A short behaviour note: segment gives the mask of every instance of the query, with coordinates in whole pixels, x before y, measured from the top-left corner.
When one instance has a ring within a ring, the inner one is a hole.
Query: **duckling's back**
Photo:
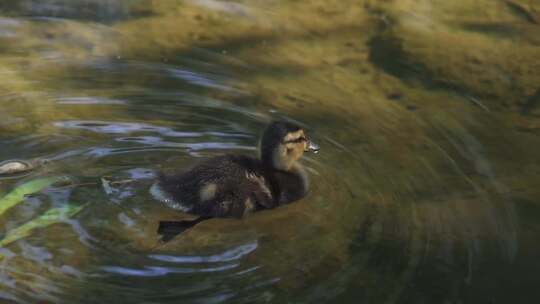
[[[164,175],[160,176],[156,185],[158,192],[163,193],[162,200],[181,206],[184,211],[205,216],[228,217],[241,217],[247,213],[263,208],[272,208],[276,204],[267,172],[259,160],[245,156],[227,155],[210,159],[197,165],[185,173],[170,176]]]

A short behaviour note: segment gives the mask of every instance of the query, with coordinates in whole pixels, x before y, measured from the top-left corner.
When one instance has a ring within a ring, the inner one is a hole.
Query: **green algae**
[[[43,214],[36,218],[31,220],[30,221],[7,232],[4,237],[0,241],[0,247],[4,247],[23,238],[27,237],[32,234],[33,231],[37,229],[41,229],[57,223],[65,221],[83,210],[86,205],[79,206],[71,205],[67,205],[62,207],[50,209]]]
[[[16,187],[16,188],[12,190],[2,198],[0,200],[0,215],[2,215],[7,211],[21,202],[22,202],[27,195],[35,193],[60,181],[66,180],[66,177],[52,177],[48,178],[43,178],[32,180]]]

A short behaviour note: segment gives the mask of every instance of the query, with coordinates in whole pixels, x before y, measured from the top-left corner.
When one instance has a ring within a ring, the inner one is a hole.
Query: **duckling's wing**
[[[264,177],[264,171],[259,161],[253,158],[242,156],[222,156],[210,159],[197,165],[190,170],[179,175],[167,176],[161,176],[158,183],[165,193],[178,204],[186,207],[185,211],[207,216],[231,216],[240,217],[247,212],[261,208],[271,208],[273,203],[272,193],[266,179]]]
[[[196,179],[192,178],[190,172],[185,172],[177,175],[159,175],[156,183],[152,187],[150,191],[155,198],[163,202],[173,209],[177,209],[186,212],[191,212],[193,205],[197,198],[196,195],[198,187],[198,183]]]
[[[205,163],[192,172],[197,172],[196,177],[199,189],[199,199],[194,207],[194,211],[198,214],[226,217],[231,216],[239,218],[250,212],[263,208],[269,208],[273,207],[273,196],[268,182],[264,176],[264,169],[259,160],[245,156],[231,156],[233,155],[214,158]]]

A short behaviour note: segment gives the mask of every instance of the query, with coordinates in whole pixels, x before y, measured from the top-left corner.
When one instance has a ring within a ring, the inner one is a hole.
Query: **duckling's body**
[[[276,170],[266,166],[259,160],[251,157],[240,155],[225,155],[212,158],[195,166],[185,173],[174,176],[161,176],[158,183],[161,190],[168,194],[173,202],[181,206],[186,212],[204,216],[219,217],[241,217],[252,212],[263,209],[269,209],[299,199],[307,193],[305,175]]]
[[[216,217],[235,217],[240,218],[252,212],[264,209],[270,209],[300,199],[306,195],[308,188],[307,176],[303,168],[297,161],[302,155],[304,151],[318,151],[318,147],[306,139],[303,129],[296,125],[288,122],[274,122],[265,130],[261,143],[261,159],[240,155],[227,155],[215,157],[207,160],[180,174],[168,176],[162,174],[153,188],[154,195],[179,207],[186,212],[199,215],[205,218]],[[193,225],[201,221],[197,220]]]

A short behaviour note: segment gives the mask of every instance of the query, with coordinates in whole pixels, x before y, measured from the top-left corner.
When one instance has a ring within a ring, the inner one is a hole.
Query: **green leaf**
[[[4,247],[22,238],[29,236],[35,229],[44,228],[56,223],[64,221],[69,218],[73,216],[82,210],[87,204],[79,206],[71,205],[66,205],[58,208],[54,208],[50,209],[40,216],[14,229],[9,231],[6,235],[0,242],[0,247]]]
[[[55,183],[66,179],[66,177],[50,177],[48,178],[42,178],[33,180],[20,185],[13,190],[4,197],[0,199],[0,215],[4,214],[8,210],[24,200],[25,196],[30,194],[35,193]]]

